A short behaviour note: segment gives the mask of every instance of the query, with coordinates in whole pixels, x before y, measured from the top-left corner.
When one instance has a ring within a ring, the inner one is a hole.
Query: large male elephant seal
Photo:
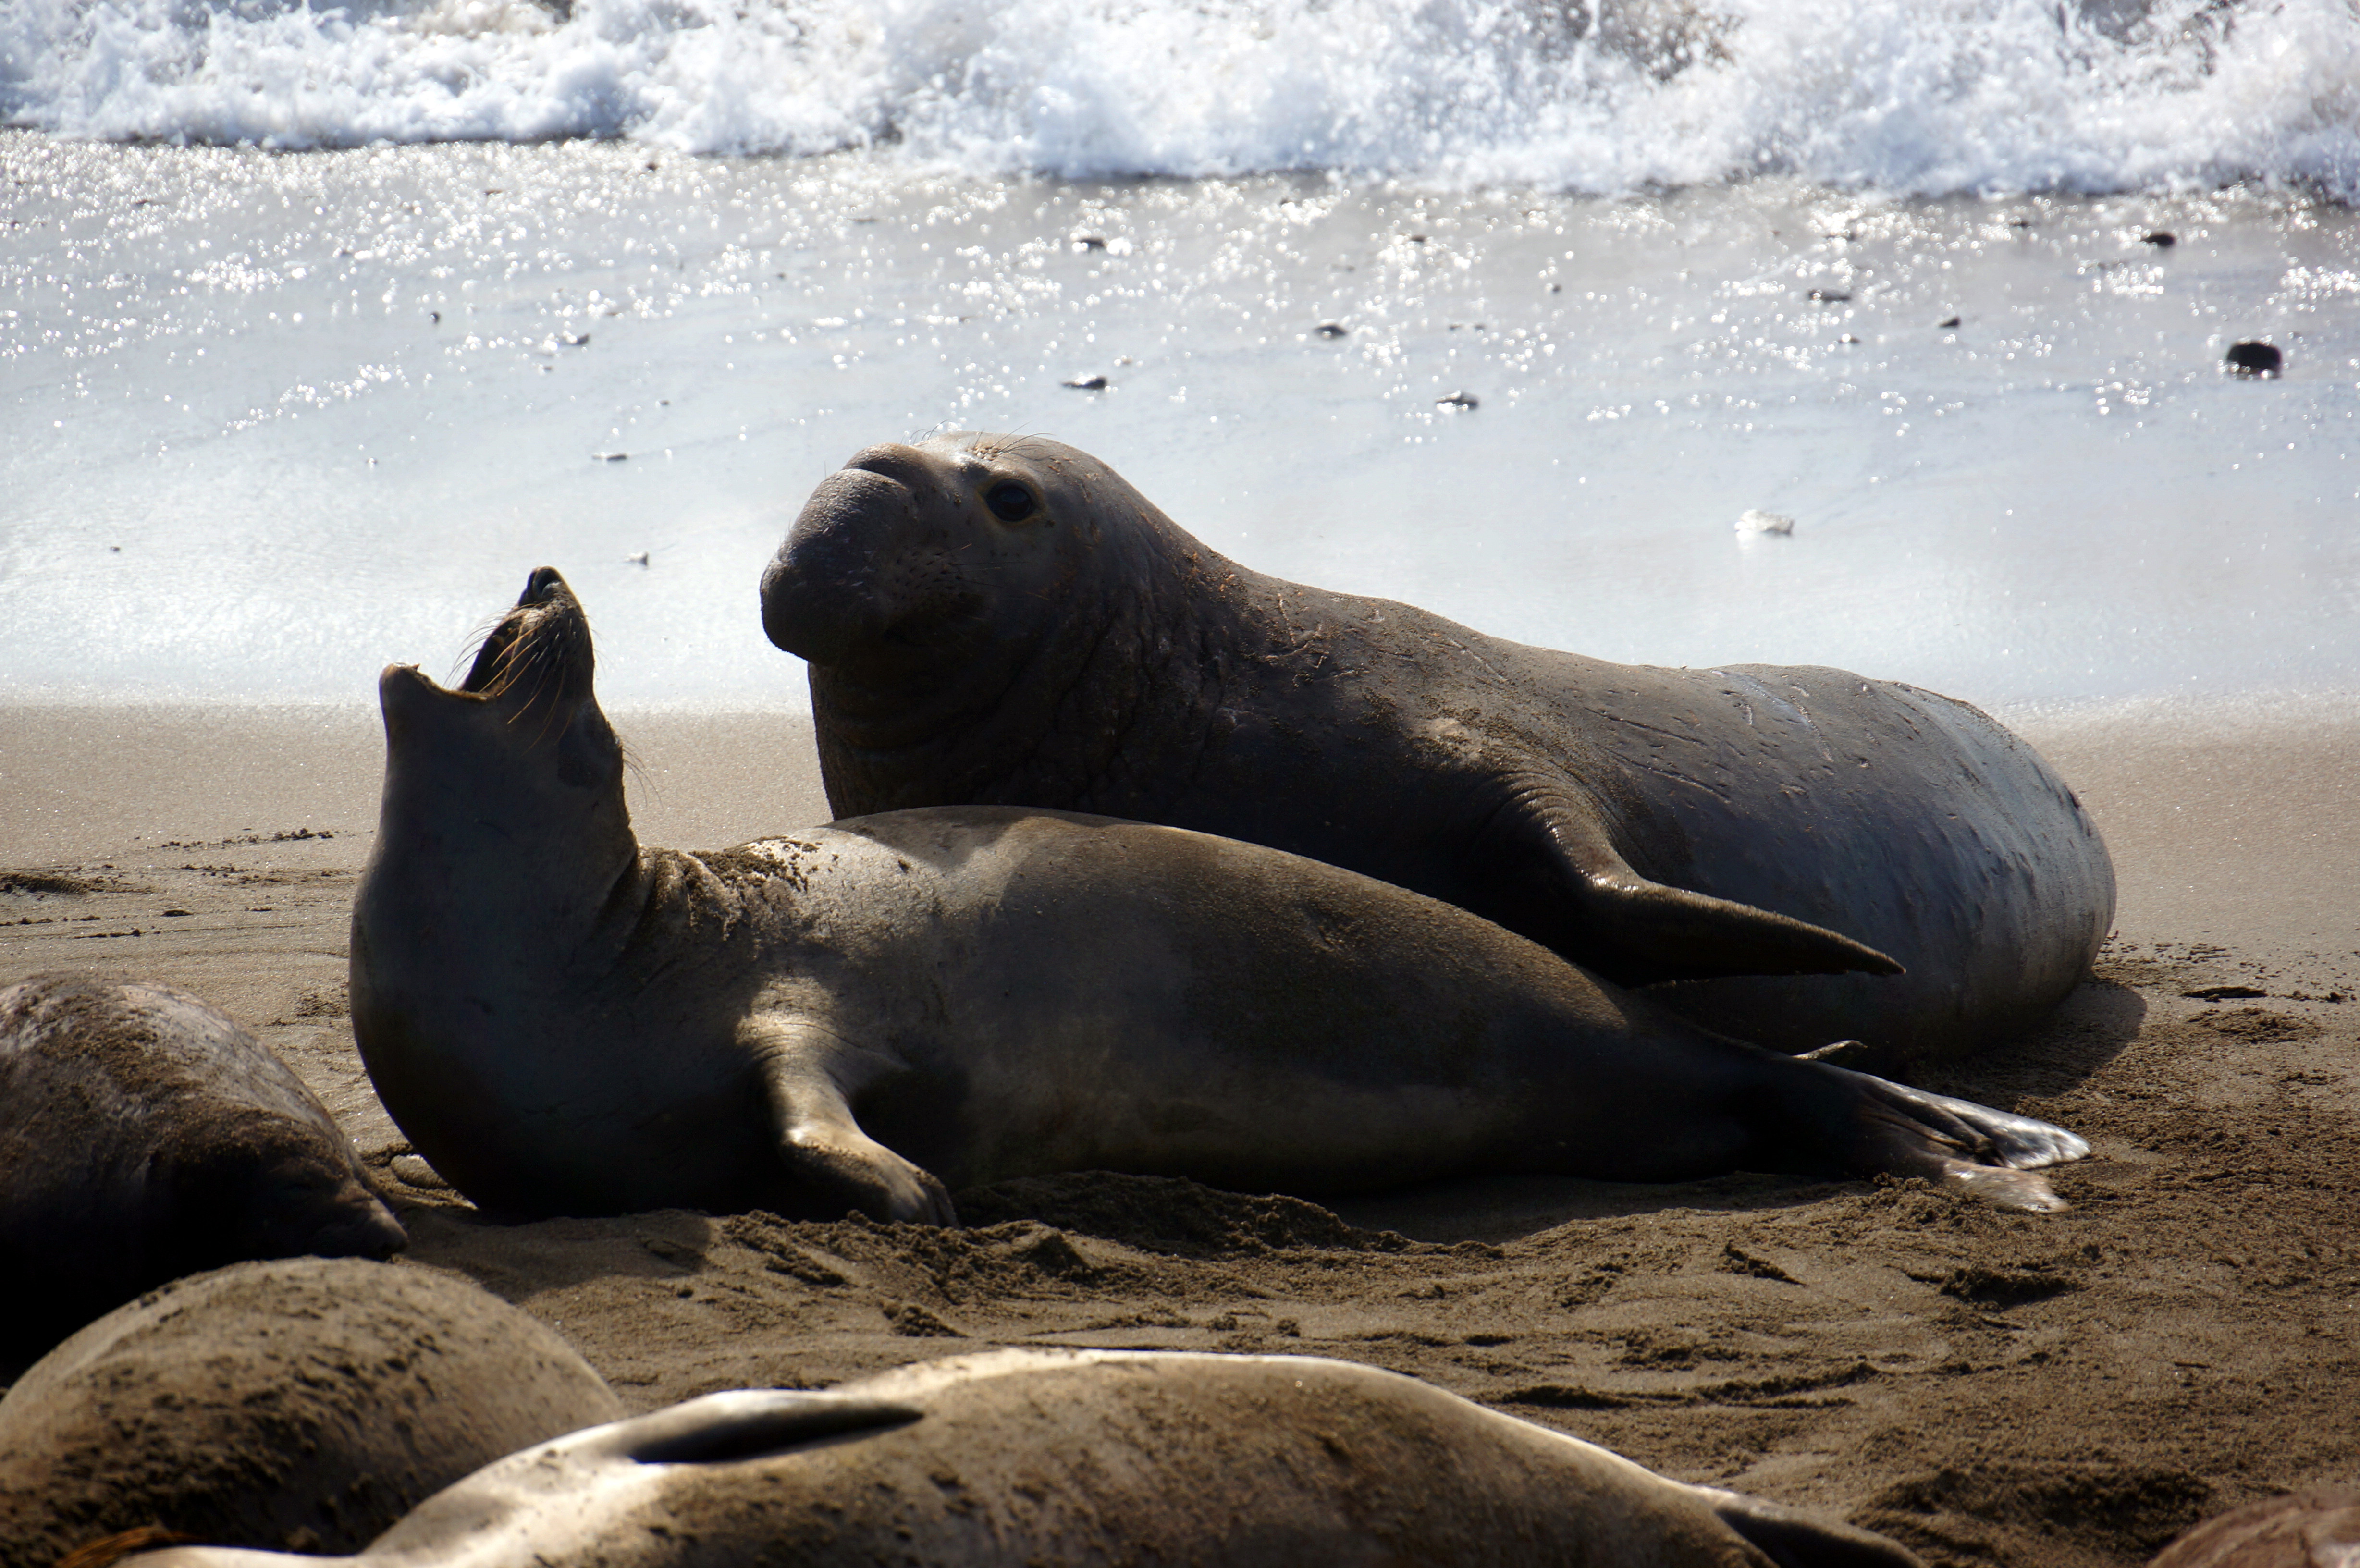
[[[0,1358],[37,1355],[59,1337],[142,1291],[177,1277],[241,1260],[307,1254],[384,1257],[406,1244],[404,1230],[372,1192],[348,1139],[294,1073],[246,1029],[191,995],[169,985],[49,974],[0,988]]]
[[[1058,1563],[1295,1564],[1483,1563],[1506,1568],[1634,1563],[1685,1568],[1913,1568],[1918,1560],[1888,1540],[1718,1489],[1674,1483],[1595,1445],[1494,1412],[1398,1374],[1321,1358],[1015,1349],[907,1367],[823,1393],[724,1392],[541,1445],[484,1469],[421,1507],[355,1558],[355,1568],[515,1568],[595,1562],[606,1568],[691,1568],[694,1565],[953,1563],[973,1568]],[[292,1568],[292,1559],[265,1553],[186,1549],[131,1560],[141,1568]]]
[[[949,1187],[1057,1171],[1106,1169],[1317,1196],[1490,1170],[1670,1181],[1742,1168],[1819,1173],[1917,1172],[1971,1184],[2027,1208],[2056,1204],[2034,1167],[2087,1152],[2063,1130],[1703,1033],[1467,911],[1324,864],[1181,830],[1001,807],[893,812],[701,855],[640,847],[628,821],[622,749],[595,700],[588,624],[565,583],[541,568],[454,691],[399,664],[379,681],[388,750],[379,833],[355,903],[350,953],[354,1030],[384,1105],[433,1167],[479,1204],[531,1214],[752,1206],[950,1221]]]
[[[623,1408],[598,1375],[552,1330],[468,1281],[423,1269],[352,1259],[307,1258],[245,1264],[178,1281],[85,1327],[34,1366],[0,1399],[0,1564],[46,1568],[70,1551],[144,1530],[227,1544],[315,1552],[356,1550],[441,1488],[518,1449],[571,1431],[619,1419]],[[11,1290],[35,1282],[38,1276],[11,1275]]]
[[[819,486],[762,580],[763,623],[773,643],[807,659],[824,779],[839,816],[951,803],[1007,803],[1106,813],[1261,843],[1363,872],[1481,913],[1625,985],[1692,979],[1665,1004],[1703,1022],[1790,1050],[1857,1037],[1887,1062],[1966,1051],[2007,1034],[2055,1005],[2081,979],[2111,922],[2114,883],[2102,840],[2071,793],[2031,749],[1975,709],[1932,693],[1832,670],[1743,666],[1692,670],[1625,666],[1489,637],[1409,605],[1307,588],[1246,571],[1186,535],[1101,462],[1054,441],[967,432],[866,449]]]

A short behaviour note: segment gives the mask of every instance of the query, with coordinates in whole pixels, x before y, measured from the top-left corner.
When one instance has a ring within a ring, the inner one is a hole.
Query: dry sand
[[[414,1238],[408,1265],[458,1269],[561,1329],[638,1410],[730,1385],[811,1385],[992,1342],[1306,1352],[1382,1365],[1609,1445],[1662,1471],[1831,1512],[1904,1539],[1938,1563],[2136,1563],[2194,1519],[2277,1489],[2360,1475],[2360,1236],[2352,1193],[2360,1175],[2360,934],[2348,887],[2360,862],[2360,719],[2317,708],[2198,724],[2133,712],[2024,724],[2099,816],[2123,879],[2120,924],[2093,976],[2047,1027],[1930,1085],[2075,1127],[2097,1151],[2055,1181],[2074,1208],[2053,1217],[2005,1214],[1908,1182],[1869,1185],[1752,1177],[1655,1188],[1545,1180],[1475,1182],[1335,1206],[1110,1176],[1056,1178],[963,1194],[967,1231],[677,1213],[508,1226],[486,1223],[410,1155],[358,1070],[344,1002],[345,917],[375,822],[375,721],[359,712],[15,708],[0,728],[0,982],[61,967],[183,984],[254,1028],[311,1083],[386,1178]],[[804,723],[787,715],[622,717],[639,765],[632,797],[644,839],[704,848],[824,819]]]

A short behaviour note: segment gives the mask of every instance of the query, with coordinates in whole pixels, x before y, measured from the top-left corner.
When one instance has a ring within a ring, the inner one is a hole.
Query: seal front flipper
[[[935,1177],[865,1134],[854,1116],[849,1100],[871,1083],[907,1069],[895,1056],[861,1047],[809,1020],[759,1015],[741,1025],[740,1033],[758,1051],[760,1077],[781,1158],[796,1176],[878,1219],[956,1225],[958,1220],[946,1190]]]
[[[1885,975],[1904,974],[1903,965],[1881,952],[1825,928],[1754,907],[1649,880],[1630,866],[1595,816],[1561,799],[1538,800],[1518,836],[1546,868],[1573,938],[1558,951],[1626,986],[1726,976],[1859,972]]]

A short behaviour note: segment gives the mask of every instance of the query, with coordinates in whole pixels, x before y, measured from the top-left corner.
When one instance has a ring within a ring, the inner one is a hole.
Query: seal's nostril
[[[519,606],[526,605],[551,595],[555,589],[563,586],[563,578],[554,567],[543,566],[534,570],[529,578],[524,593],[519,601]]]

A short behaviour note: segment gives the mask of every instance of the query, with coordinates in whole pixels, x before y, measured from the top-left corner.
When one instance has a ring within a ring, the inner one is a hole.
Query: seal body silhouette
[[[1482,1563],[1509,1568],[1626,1563],[1686,1568],[1913,1568],[1918,1560],[1891,1541],[1721,1490],[1671,1482],[1595,1445],[1480,1407],[1401,1375],[1322,1358],[1011,1349],[908,1367],[824,1393],[725,1392],[538,1446],[486,1468],[427,1502],[348,1563],[357,1568],[512,1568],[594,1561],[609,1568],[669,1568],[775,1562],[814,1565],[868,1563],[1215,1563],[1234,1565]],[[290,1568],[291,1560],[269,1554],[189,1549],[134,1559],[140,1568]]]
[[[1069,1169],[1120,1171],[1306,1195],[1344,1193],[1486,1170],[1670,1181],[1740,1168],[1824,1173],[1907,1171],[1967,1183],[2028,1208],[2056,1203],[2033,1168],[2087,1151],[2061,1129],[1708,1034],[1464,910],[1322,863],[1182,830],[1010,807],[890,812],[697,855],[639,846],[628,823],[620,746],[595,699],[587,622],[561,577],[541,568],[456,691],[395,665],[380,680],[388,755],[379,834],[355,900],[350,955],[354,1030],[386,1108],[434,1168],[481,1205],[512,1212],[595,1214],[668,1206],[952,1219],[945,1189]]]
[[[620,1417],[623,1409],[601,1377],[552,1329],[472,1283],[440,1272],[356,1259],[304,1258],[239,1265],[177,1281],[84,1327],[16,1379],[0,1405],[0,1563],[53,1564],[72,1550],[145,1527],[216,1543],[314,1552],[357,1550],[436,1491],[523,1446]]]
[[[1415,607],[1279,582],[1229,561],[1184,532],[1098,460],[1054,441],[967,432],[866,449],[816,490],[761,582],[764,625],[774,644],[808,660],[824,782],[839,816],[960,802],[1024,804],[1134,818],[1248,840],[1354,869],[1477,911],[1625,985],[1688,980],[1666,1004],[1708,1024],[1794,1051],[1857,1037],[1886,1062],[1961,1052],[2012,1032],[2055,1005],[2084,974],[2113,918],[2114,879],[2103,841],[2071,793],[2031,749],[1975,709],[1928,691],[1833,670],[1752,666],[1687,670],[1626,666],[1489,637]]]
[[[0,1277],[15,1282],[0,1294],[0,1349],[36,1353],[99,1314],[170,1279],[242,1260],[309,1254],[383,1257],[406,1245],[404,1230],[371,1190],[348,1139],[293,1072],[246,1029],[192,995],[170,985],[55,974],[0,987]]]

